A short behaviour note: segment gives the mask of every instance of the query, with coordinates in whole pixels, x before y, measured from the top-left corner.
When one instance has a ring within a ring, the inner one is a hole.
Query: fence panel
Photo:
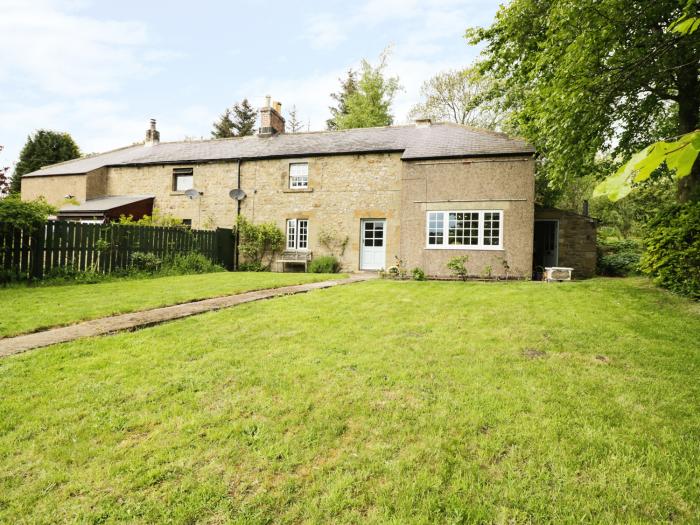
[[[206,257],[230,270],[235,269],[235,236],[231,229],[219,228],[215,231],[199,230],[187,230],[183,228],[139,226],[112,224],[101,225],[59,221],[50,221],[33,231],[23,230],[8,223],[0,223],[0,280],[33,278],[39,280],[59,268],[70,268],[76,271],[93,271],[105,273],[128,267],[134,252],[152,253],[160,258],[197,251]]]

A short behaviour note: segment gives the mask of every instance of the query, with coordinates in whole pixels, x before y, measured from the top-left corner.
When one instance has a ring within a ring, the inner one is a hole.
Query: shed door
[[[385,267],[386,262],[385,259],[385,233],[386,219],[363,219],[361,222],[361,242],[360,269],[365,270],[379,270]]]
[[[557,220],[536,220],[534,230],[534,262],[535,266],[548,267],[553,267],[558,265],[558,226],[559,224]]]

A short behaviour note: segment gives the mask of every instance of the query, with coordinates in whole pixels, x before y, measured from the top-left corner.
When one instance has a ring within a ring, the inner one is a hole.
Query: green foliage
[[[357,74],[350,68],[344,81],[340,79],[341,89],[338,93],[333,93],[329,96],[337,102],[336,107],[329,107],[332,117],[326,121],[327,130],[335,130],[339,129],[338,124],[338,119],[345,116],[348,112],[347,103],[349,96],[353,94],[357,89]]]
[[[400,89],[398,77],[385,78],[384,71],[387,65],[388,51],[384,51],[380,57],[380,61],[376,68],[363,58],[361,75],[355,90],[345,97],[345,113],[334,116],[334,122],[338,129],[360,128],[391,125],[394,121],[391,112],[391,105],[396,92]]]
[[[695,131],[681,136],[678,140],[669,142],[665,141],[658,141],[636,153],[612,175],[607,178],[598,185],[593,193],[594,197],[606,196],[612,201],[617,201],[628,195],[636,185],[649,179],[652,174],[664,164],[674,173],[677,180],[689,175],[700,150],[700,131]]]
[[[457,256],[450,259],[446,265],[446,266],[454,276],[459,278],[463,280],[466,280],[468,276],[468,271],[466,265],[470,256],[464,255],[462,256]]]
[[[218,139],[225,138],[230,138],[235,136],[234,125],[231,115],[231,110],[227,108],[217,121],[213,123],[213,129],[211,133],[212,138]]]
[[[487,129],[496,129],[502,116],[497,110],[495,101],[490,96],[495,88],[494,82],[477,68],[473,67],[461,70],[442,72],[423,83],[421,90],[422,102],[413,106],[409,114],[410,119],[429,118],[435,121],[448,121],[464,125]]]
[[[130,264],[132,269],[138,271],[143,271],[149,273],[155,273],[161,266],[163,261],[154,254],[153,253],[133,252],[130,258]]]
[[[349,236],[339,234],[335,228],[331,227],[322,227],[318,234],[319,243],[327,249],[332,255],[336,255],[342,257],[349,242]]]
[[[26,142],[20,153],[20,157],[15,169],[11,185],[11,191],[16,194],[20,191],[22,175],[38,170],[44,166],[77,158],[81,155],[79,149],[69,133],[40,129],[28,137]]]
[[[221,272],[226,270],[223,267],[215,263],[202,254],[197,252],[191,252],[183,254],[177,254],[171,257],[167,257],[163,260],[161,268],[161,274],[168,275],[201,274],[206,273]]]
[[[56,213],[57,209],[50,205],[42,198],[32,201],[22,201],[18,195],[14,194],[0,200],[0,223],[5,223],[10,224],[18,228],[25,229],[32,231],[44,224],[47,220],[49,215]]]
[[[120,216],[118,223],[124,225],[154,226],[163,227],[180,227],[185,228],[182,219],[170,214],[161,212],[158,208],[154,208],[152,214],[153,215],[145,215],[141,218],[135,221],[132,215],[127,216],[123,215]]]
[[[244,98],[241,104],[237,103],[233,106],[232,111],[233,116],[232,120],[232,124],[235,135],[240,137],[253,135],[255,132],[255,127],[257,116],[257,111],[251,107],[247,98]]]
[[[286,120],[286,133],[297,133],[301,131],[303,126],[302,122],[299,120],[297,108],[294,104],[288,113],[288,117]]]
[[[618,240],[601,238],[599,235],[597,250],[597,273],[601,275],[622,277],[637,273],[642,251],[642,247],[639,241],[632,239]]]
[[[542,157],[548,180],[554,185],[563,186],[570,177],[582,177],[594,171],[596,160],[602,152],[614,159],[623,159],[646,145],[666,137],[690,132],[697,128],[698,106],[697,88],[698,76],[698,33],[684,37],[667,30],[683,13],[683,3],[676,0],[643,1],[639,0],[589,0],[558,2],[543,2],[539,0],[515,0],[501,7],[490,28],[469,30],[468,37],[473,44],[486,43],[482,67],[499,80],[503,89],[503,107],[511,112],[511,125],[535,145]]]
[[[683,204],[675,204],[662,212],[648,223],[648,232],[644,239],[646,250],[642,258],[640,266],[641,270],[652,277],[657,284],[679,294],[687,296],[696,300],[700,299],[700,228],[700,202],[690,202]]]
[[[235,228],[239,236],[239,252],[245,259],[243,263],[249,265],[253,265],[248,267],[251,272],[253,268],[260,268],[265,270],[269,270],[275,255],[283,249],[285,240],[284,233],[273,223],[254,224],[250,222],[241,215]]]
[[[331,255],[327,255],[314,258],[309,265],[308,271],[311,273],[338,273],[341,268],[341,264],[335,257]]]
[[[416,267],[412,269],[411,273],[413,280],[418,281],[423,281],[427,280],[426,277],[424,270],[419,267]]]

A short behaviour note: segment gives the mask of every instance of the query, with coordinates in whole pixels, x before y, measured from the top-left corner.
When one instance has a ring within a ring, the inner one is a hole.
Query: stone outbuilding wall
[[[596,220],[592,217],[554,208],[535,206],[535,220],[550,220],[558,222],[558,261],[557,266],[574,268],[573,278],[586,278],[595,276],[597,257],[596,247],[597,225]]]

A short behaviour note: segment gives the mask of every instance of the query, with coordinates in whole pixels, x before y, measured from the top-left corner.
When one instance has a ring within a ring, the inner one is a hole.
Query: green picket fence
[[[152,253],[160,258],[193,252],[198,252],[230,270],[234,269],[235,238],[232,230],[220,228],[213,231],[166,227],[139,226],[115,224],[90,224],[62,221],[48,221],[45,225],[32,232],[18,228],[6,223],[0,223],[0,267],[6,277],[12,276],[17,279],[33,278],[41,279],[54,268],[71,268],[78,271],[93,271],[101,273],[109,273],[129,266],[132,253],[137,252]]]

